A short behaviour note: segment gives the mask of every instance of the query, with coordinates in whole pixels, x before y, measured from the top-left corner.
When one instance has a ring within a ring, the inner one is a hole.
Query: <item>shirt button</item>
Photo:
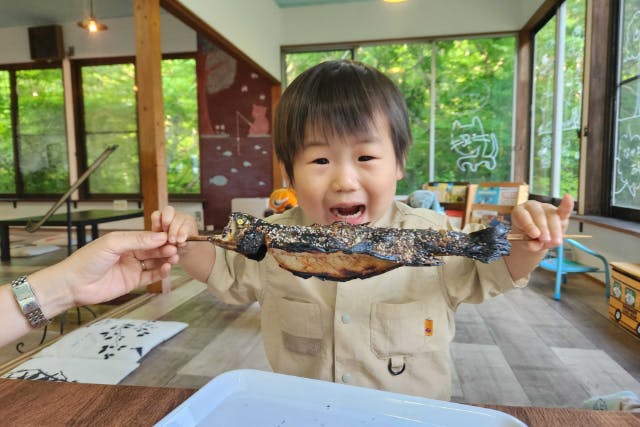
[[[346,373],[342,375],[342,382],[347,384],[350,383],[351,379],[351,374],[347,373]]]
[[[351,319],[349,314],[344,314],[341,316],[341,320],[343,324],[347,324],[349,323]]]

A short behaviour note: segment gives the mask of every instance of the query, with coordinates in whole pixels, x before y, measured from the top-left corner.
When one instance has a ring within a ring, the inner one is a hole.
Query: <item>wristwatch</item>
[[[50,323],[50,320],[45,317],[37,300],[27,279],[27,276],[22,276],[12,281],[11,285],[17,302],[32,328],[38,328],[46,325]]]

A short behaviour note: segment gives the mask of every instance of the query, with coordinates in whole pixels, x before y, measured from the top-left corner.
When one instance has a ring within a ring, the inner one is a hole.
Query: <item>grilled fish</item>
[[[511,244],[507,238],[509,228],[503,224],[470,233],[443,230],[380,228],[337,222],[327,226],[316,225],[300,226],[273,224],[247,214],[233,212],[222,234],[193,240],[207,240],[216,245],[239,253],[253,260],[262,260],[268,251],[277,261],[281,267],[300,277],[306,278],[314,276],[324,280],[343,281],[374,276],[401,266],[436,266],[444,264],[439,256],[462,256],[487,263],[509,254]]]

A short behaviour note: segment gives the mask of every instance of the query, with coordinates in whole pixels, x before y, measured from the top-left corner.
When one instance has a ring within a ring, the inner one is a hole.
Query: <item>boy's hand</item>
[[[198,234],[197,224],[194,217],[182,212],[178,212],[171,206],[167,206],[161,210],[155,211],[151,214],[151,227],[152,231],[163,231],[167,233],[167,240],[169,244],[175,245],[179,248],[181,253],[186,252],[187,243],[186,240],[188,236]]]
[[[205,283],[210,274],[216,258],[215,253],[215,247],[211,244],[199,242],[186,242],[188,236],[198,234],[198,229],[196,221],[194,217],[182,212],[176,212],[172,206],[168,206],[159,211],[154,211],[151,215],[151,227],[153,231],[165,231],[167,234],[167,241],[169,245],[173,245],[178,248],[179,264],[190,276]]]
[[[512,227],[513,232],[525,234],[534,240],[524,242],[528,250],[534,252],[542,251],[562,244],[564,234],[568,226],[570,216],[574,205],[574,201],[571,195],[566,194],[558,207],[552,205],[531,200],[516,206],[511,213]]]

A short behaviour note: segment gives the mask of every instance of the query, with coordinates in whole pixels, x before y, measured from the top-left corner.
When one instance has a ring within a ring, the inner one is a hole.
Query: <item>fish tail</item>
[[[469,243],[466,249],[467,256],[473,259],[486,263],[492,262],[497,259],[510,254],[511,244],[507,237],[509,231],[509,227],[503,223],[499,223],[495,226],[486,228],[469,234]]]

